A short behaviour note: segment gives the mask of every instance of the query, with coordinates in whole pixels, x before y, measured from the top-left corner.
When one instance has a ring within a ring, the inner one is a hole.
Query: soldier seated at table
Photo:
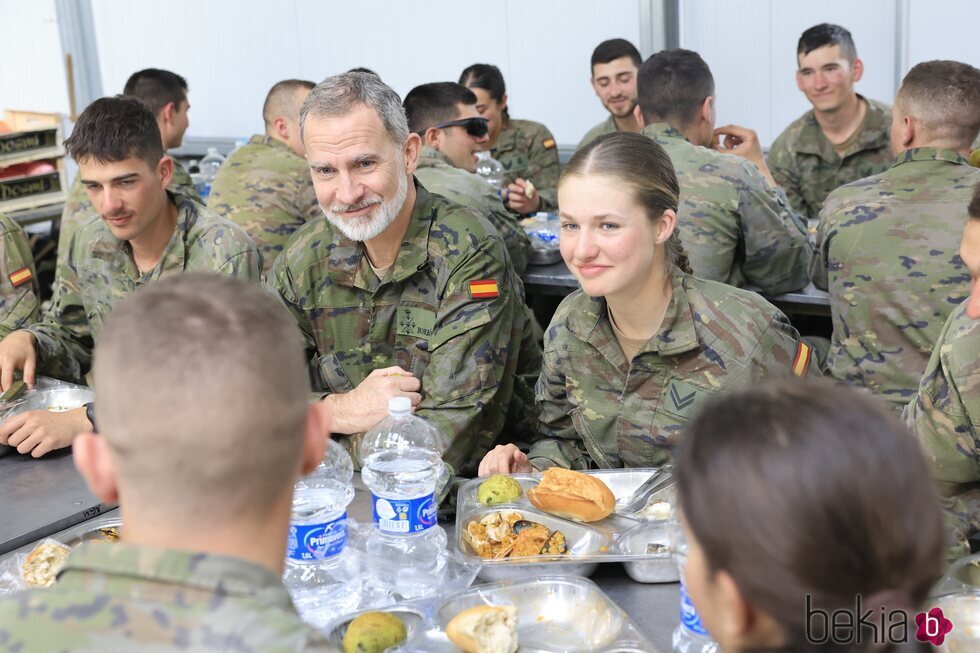
[[[184,78],[170,71],[150,68],[133,73],[124,86],[123,94],[138,99],[148,106],[156,119],[164,150],[180,147],[189,123],[188,112],[190,107],[187,94],[188,86]],[[89,198],[79,172],[76,176],[68,192],[62,213],[58,245],[58,260],[59,274],[64,265],[70,246],[71,237],[84,221],[96,214],[97,210]],[[174,157],[173,168],[168,187],[172,192],[199,199],[190,175]]]
[[[530,248],[529,239],[515,217],[503,206],[497,190],[475,174],[477,160],[475,154],[483,149],[488,139],[488,121],[476,111],[476,96],[468,88],[452,82],[440,82],[417,86],[406,95],[403,103],[410,130],[420,136],[423,144],[414,176],[431,192],[443,196],[470,209],[478,215],[490,221],[503,238],[515,270],[520,275],[526,267]]]
[[[922,443],[954,527],[955,542],[948,552],[950,559],[969,553],[967,539],[980,531],[980,182],[973,189],[959,253],[971,279],[968,297],[953,310],[943,326],[918,387],[917,393],[905,409],[906,422]]]
[[[23,328],[37,321],[40,314],[40,291],[35,269],[33,254],[28,237],[21,226],[12,219],[0,212],[0,337],[4,337],[15,330]]]
[[[473,473],[479,460],[500,436],[526,439],[534,430],[532,385],[540,367],[540,350],[532,335],[532,321],[523,302],[522,284],[513,269],[503,241],[492,225],[469,210],[427,190],[413,178],[421,150],[421,138],[410,131],[400,98],[374,74],[346,73],[326,79],[311,92],[301,112],[301,130],[314,185],[326,219],[312,221],[297,231],[266,277],[266,284],[282,298],[300,326],[319,373],[318,386],[331,410],[334,434],[360,434],[386,416],[389,397],[409,396],[418,414],[440,428],[452,443],[443,458],[458,474]]]
[[[626,39],[614,38],[602,42],[594,49],[590,62],[591,84],[596,95],[610,115],[587,132],[576,147],[580,149],[602,134],[620,131],[637,132],[643,130],[643,123],[637,117],[634,110],[637,105],[637,72],[642,63],[642,58],[636,47]]]
[[[559,155],[555,138],[546,126],[535,121],[511,119],[507,105],[508,98],[502,73],[496,66],[489,64],[474,64],[464,69],[458,82],[471,90],[477,98],[476,108],[480,115],[488,119],[488,140],[483,146],[504,168],[505,205],[517,214],[532,214],[539,211],[552,212],[557,210],[556,188],[560,169]]]
[[[980,179],[980,170],[971,167],[965,157],[980,127],[980,69],[953,61],[929,61],[914,66],[904,78],[893,107],[891,144],[897,159],[888,171],[842,186],[827,197],[821,216],[811,274],[814,284],[829,291],[833,330],[827,364],[831,376],[874,393],[899,410],[912,399],[946,319],[969,292],[970,276],[958,254],[963,226],[963,207],[969,203],[973,187]]]
[[[941,512],[920,449],[897,418],[876,401],[839,384],[806,381],[794,383],[770,382],[758,387],[741,389],[711,403],[690,426],[677,450],[675,469],[677,505],[686,550],[683,570],[685,588],[703,624],[721,652],[928,653],[936,650],[916,638],[916,613],[935,604],[923,603],[941,574],[944,535]],[[838,618],[839,611],[851,617],[848,621]]]
[[[219,169],[212,183],[207,205],[209,209],[242,227],[255,242],[263,258],[264,271],[270,268],[294,231],[311,219],[321,215],[305,158],[305,152],[300,134],[299,117],[302,104],[315,83],[301,80],[284,80],[274,85],[267,95],[263,108],[265,134],[254,134],[247,144],[232,152]]]
[[[79,175],[98,214],[85,221],[74,234],[50,306],[37,323],[11,333],[0,342],[0,387],[8,390],[19,370],[29,386],[34,386],[37,371],[61,380],[82,382],[91,364],[92,350],[108,314],[119,299],[164,277],[190,270],[206,270],[257,281],[261,274],[261,260],[254,244],[239,227],[213,214],[198,202],[167,190],[173,173],[173,160],[164,153],[157,123],[149,109],[138,99],[121,96],[96,100],[82,114],[65,146],[79,166]],[[69,446],[75,434],[93,428],[85,407],[64,412],[26,411],[0,424],[0,443],[16,446],[19,452],[38,457],[54,449]]]
[[[526,454],[513,444],[499,445],[480,463],[480,474],[541,469],[557,465],[574,469],[657,466],[667,462],[684,428],[711,396],[772,376],[819,374],[809,365],[810,351],[784,316],[758,294],[692,276],[676,229],[680,190],[670,157],[660,145],[642,134],[616,133],[601,136],[576,152],[563,171],[558,187],[561,225],[560,248],[564,260],[582,287],[563,300],[545,334],[543,367],[536,389],[542,438]]]
[[[306,403],[308,379],[300,335],[283,306],[256,284],[214,274],[194,273],[166,279],[120,302],[105,324],[95,360],[98,433],[79,434],[74,443],[75,464],[100,502],[118,503],[122,522],[120,542],[81,544],[72,552],[54,587],[20,592],[0,599],[0,648],[25,652],[75,650],[128,651],[334,651],[318,632],[301,621],[281,580],[294,484],[299,477],[312,471],[323,456],[328,417],[322,405]]]
[[[639,68],[637,116],[645,122],[643,133],[661,145],[672,159],[681,189],[677,219],[680,236],[689,254],[692,269],[697,276],[739,287],[751,284],[768,294],[780,294],[805,287],[811,248],[806,237],[806,219],[791,208],[784,192],[771,180],[755,131],[733,125],[715,128],[716,109],[714,79],[706,63],[697,53],[686,50],[666,50],[653,55]],[[724,135],[724,146],[716,143]]]

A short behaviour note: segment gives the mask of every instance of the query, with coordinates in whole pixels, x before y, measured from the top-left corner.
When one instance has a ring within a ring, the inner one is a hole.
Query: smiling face
[[[560,250],[564,260],[579,282],[584,292],[590,296],[625,297],[637,296],[640,290],[653,280],[664,264],[664,247],[656,242],[665,240],[660,221],[652,221],[646,212],[624,188],[622,181],[605,176],[592,174],[586,177],[578,175],[567,176],[561,181],[558,191],[560,211]]]
[[[162,216],[168,200],[166,190],[172,174],[173,161],[168,157],[161,158],[156,168],[152,168],[147,162],[140,158],[132,156],[117,162],[101,162],[91,157],[78,160],[80,178],[94,207],[115,237],[120,240],[130,241],[138,238],[152,228]]]
[[[625,56],[603,64],[594,64],[593,69],[592,86],[603,105],[615,118],[626,118],[632,114],[637,104],[637,79],[638,68],[630,57]]]
[[[476,153],[484,149],[484,145],[489,140],[487,135],[476,137],[469,134],[465,126],[456,125],[436,130],[435,148],[448,157],[454,166],[475,173],[477,161]],[[481,117],[474,105],[457,104],[457,115],[452,120],[459,120],[474,117]]]
[[[420,137],[411,134],[405,144],[397,145],[393,143],[376,111],[365,105],[359,105],[341,116],[307,116],[303,140],[318,201],[327,219],[350,239],[357,241],[370,240],[383,232],[396,218],[406,202],[409,179],[416,166]]]
[[[799,67],[796,76],[798,86],[817,111],[832,112],[841,108],[854,94],[854,83],[860,79],[863,71],[863,66],[859,58],[851,62],[842,55],[838,45],[830,45],[814,49],[810,53],[797,55]]]
[[[499,102],[491,97],[490,93],[485,89],[474,87],[469,87],[471,91],[475,94],[477,98],[476,109],[479,115],[487,119],[489,128],[488,139],[490,143],[495,143],[499,135],[502,128],[503,118],[503,112],[506,107],[506,95],[504,95],[503,100]]]
[[[970,273],[971,279],[970,293],[966,300],[966,314],[972,319],[980,319],[980,216],[968,219],[965,226],[960,251],[960,256]]]

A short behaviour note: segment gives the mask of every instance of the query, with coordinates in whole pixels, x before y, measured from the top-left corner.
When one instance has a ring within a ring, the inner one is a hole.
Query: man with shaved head
[[[307,164],[299,126],[300,108],[314,84],[309,81],[291,79],[278,82],[270,90],[263,106],[264,134],[253,135],[247,144],[233,152],[217,172],[207,202],[209,209],[241,226],[256,243],[262,255],[265,270],[271,266],[295,230],[320,213]]]
[[[281,581],[294,484],[299,476],[311,472],[323,457],[328,418],[322,405],[306,403],[308,379],[300,335],[286,309],[257,285],[213,274],[193,273],[161,281],[121,302],[109,318],[98,346],[95,371],[99,433],[81,433],[74,444],[75,463],[93,493],[107,503],[119,502],[122,521],[121,541],[111,544],[82,544],[71,554],[54,587],[11,594],[0,602],[0,636],[6,649],[25,651],[82,650],[127,651],[335,651],[318,632],[301,621]]]
[[[958,254],[963,226],[963,206],[969,204],[973,187],[980,179],[980,172],[965,159],[980,127],[980,69],[956,61],[928,61],[914,66],[903,79],[892,108],[891,143],[896,159],[890,170],[843,186],[830,194],[819,217],[818,246],[810,269],[814,284],[829,290],[833,324],[833,331],[827,365],[836,379],[865,388],[900,409],[915,396],[917,387],[946,319],[970,291],[970,274]]]

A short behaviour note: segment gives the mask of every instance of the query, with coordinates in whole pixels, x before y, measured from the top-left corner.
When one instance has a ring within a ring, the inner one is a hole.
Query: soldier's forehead
[[[390,142],[385,128],[375,111],[367,107],[360,107],[340,116],[309,116],[304,129],[304,144],[308,153],[335,154],[348,154],[355,151],[359,154],[366,149],[376,149]]]
[[[80,177],[84,180],[106,180],[134,174],[147,174],[150,170],[149,165],[140,158],[132,156],[120,161],[101,161],[91,156],[77,160]]]

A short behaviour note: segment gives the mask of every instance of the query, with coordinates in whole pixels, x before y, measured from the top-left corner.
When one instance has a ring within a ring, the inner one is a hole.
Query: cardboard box
[[[4,115],[4,122],[13,132],[0,135],[0,167],[6,167],[14,164],[64,156],[62,124],[61,116],[57,114],[7,110]]]
[[[4,178],[0,178],[0,212],[10,213],[16,211],[36,208],[47,205],[64,202],[68,188],[67,178],[63,158],[51,159],[51,163],[57,167],[55,171],[35,175]]]

